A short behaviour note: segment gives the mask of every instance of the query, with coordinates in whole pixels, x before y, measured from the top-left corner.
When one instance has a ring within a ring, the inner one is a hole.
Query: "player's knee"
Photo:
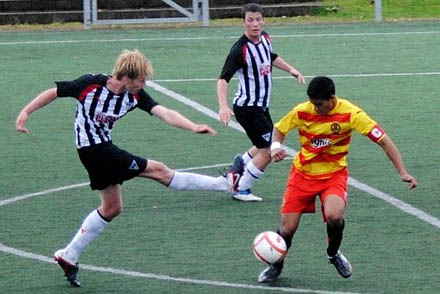
[[[342,224],[344,217],[344,216],[343,212],[336,211],[332,211],[327,214],[326,215],[327,223],[332,226],[338,226]]]
[[[170,180],[173,174],[173,171],[164,164],[160,162],[151,160],[148,163],[147,167],[141,175],[148,178],[159,181],[160,182],[165,182]]]
[[[333,225],[338,225],[342,223],[344,216],[345,207],[345,203],[343,199],[340,197],[336,195],[329,195],[325,200],[324,207],[325,219],[326,217],[327,221],[330,225],[335,224]]]
[[[164,164],[162,163],[158,163],[158,164],[155,171],[157,179],[162,180],[170,180],[173,174],[172,170]]]
[[[258,155],[257,153],[260,162],[264,162],[267,163],[271,161],[271,155],[270,148],[262,148],[258,149]]]

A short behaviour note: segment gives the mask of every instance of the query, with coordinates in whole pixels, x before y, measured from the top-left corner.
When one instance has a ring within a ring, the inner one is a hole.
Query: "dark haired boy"
[[[346,279],[352,275],[352,266],[339,249],[342,241],[345,222],[344,214],[347,203],[347,182],[348,178],[347,161],[348,150],[353,130],[357,131],[382,147],[400,175],[401,180],[408,183],[408,187],[413,190],[417,185],[416,179],[407,172],[399,151],[391,139],[380,126],[361,109],[350,102],[335,95],[335,84],[329,77],[320,76],[312,79],[307,90],[309,101],[297,105],[276,124],[273,133],[273,141],[271,147],[271,156],[273,161],[278,162],[285,158],[286,152],[281,148],[281,144],[289,131],[298,127],[301,150],[295,156],[284,194],[281,209],[281,225],[278,232],[284,239],[289,249],[293,237],[299,225],[302,213],[315,213],[315,199],[319,195],[324,222],[326,222],[328,241],[327,253],[330,263],[334,265],[340,275]],[[280,275],[284,264],[284,260],[266,268],[258,277],[258,281],[262,283],[271,283]]]
[[[305,79],[301,73],[272,51],[272,44],[269,35],[263,31],[264,20],[263,15],[263,9],[259,4],[249,3],[242,8],[244,34],[232,47],[224,65],[217,84],[217,93],[219,104],[219,111],[220,121],[227,125],[234,114],[254,146],[242,155],[237,157],[234,161],[238,166],[242,166],[243,173],[236,186],[236,191],[233,195],[233,199],[241,201],[262,201],[261,197],[256,196],[250,191],[253,184],[264,174],[264,170],[271,160],[270,151],[273,123],[269,112],[272,84],[272,66],[276,67],[287,72],[297,79],[299,83],[305,84]],[[233,112],[228,106],[228,84],[236,72],[238,79],[238,89],[233,100]]]

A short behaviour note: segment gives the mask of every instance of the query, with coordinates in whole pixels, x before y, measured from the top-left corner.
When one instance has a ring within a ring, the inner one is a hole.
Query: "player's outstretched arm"
[[[41,93],[36,97],[27,105],[22,109],[16,120],[15,127],[16,125],[16,130],[22,133],[28,134],[29,132],[25,125],[30,114],[35,111],[52,102],[57,96],[57,88],[51,88]]]
[[[400,176],[402,181],[407,182],[409,189],[416,188],[418,184],[416,178],[411,175],[407,172],[400,153],[397,147],[394,143],[389,136],[385,136],[378,144],[381,146],[397,170]]]
[[[151,110],[152,114],[156,116],[162,120],[170,125],[180,128],[185,129],[192,131],[196,133],[205,134],[209,134],[213,136],[217,136],[217,132],[206,124],[197,124],[193,122],[178,112],[174,110],[169,109],[161,105],[157,105]]]
[[[274,60],[273,65],[277,68],[283,70],[289,73],[293,76],[297,78],[298,82],[302,84],[305,84],[305,78],[300,71],[299,71],[290,65],[280,57],[279,56]]]

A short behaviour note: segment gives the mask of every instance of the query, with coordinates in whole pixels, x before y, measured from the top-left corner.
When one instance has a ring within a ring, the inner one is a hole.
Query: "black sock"
[[[291,246],[292,242],[293,234],[288,234],[282,233],[281,234],[280,229],[278,229],[277,232],[284,240],[286,244],[286,251],[288,251]],[[275,267],[281,270],[283,268],[284,262],[284,258],[278,262],[274,264]],[[287,252],[286,253],[287,255]]]
[[[328,243],[327,253],[329,257],[332,257],[336,255],[340,247],[342,240],[343,236],[343,232],[345,225],[345,219],[344,221],[343,219],[342,224],[343,225],[331,226],[327,223],[327,227]]]
[[[280,232],[280,229],[278,229],[277,232],[277,234],[281,236],[284,240],[286,244],[287,249],[288,251],[291,246],[292,242],[293,234],[290,235],[283,233]]]

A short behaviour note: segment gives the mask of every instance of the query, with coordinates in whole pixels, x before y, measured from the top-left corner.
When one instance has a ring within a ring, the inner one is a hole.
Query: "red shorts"
[[[328,195],[333,194],[342,198],[347,205],[347,194],[348,172],[346,168],[337,173],[330,178],[326,179],[307,179],[295,170],[293,167],[287,182],[287,186],[283,198],[283,202],[281,206],[281,213],[315,213],[315,200],[318,195],[322,204]],[[326,219],[324,214],[323,205],[321,205],[324,221]]]

